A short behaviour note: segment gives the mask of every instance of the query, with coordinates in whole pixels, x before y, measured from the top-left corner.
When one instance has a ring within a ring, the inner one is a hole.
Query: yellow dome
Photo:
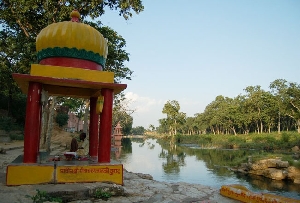
[[[76,22],[68,21],[63,22],[55,23],[48,26],[41,31],[38,35],[36,39],[36,49],[38,53],[38,62],[45,58],[54,57],[67,57],[83,59],[90,60],[96,62],[104,67],[107,56],[108,49],[107,48],[107,41],[102,35],[102,34],[92,27],[86,24]],[[73,11],[71,15],[76,18],[79,14]]]

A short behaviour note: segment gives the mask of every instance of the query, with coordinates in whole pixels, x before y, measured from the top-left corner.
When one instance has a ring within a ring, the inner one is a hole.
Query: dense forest
[[[187,117],[185,113],[180,111],[180,105],[178,101],[174,100],[168,101],[164,106],[162,112],[166,117],[159,120],[159,125],[156,131],[161,134],[167,134],[171,135],[182,134],[190,135],[195,134],[233,134],[266,133],[288,131],[296,131],[300,134],[300,85],[294,82],[289,82],[284,79],[278,79],[270,83],[268,92],[264,90],[258,85],[244,88],[245,94],[241,94],[234,98],[231,98],[220,95],[216,97],[214,101],[207,105],[203,113],[197,113],[192,117]]]

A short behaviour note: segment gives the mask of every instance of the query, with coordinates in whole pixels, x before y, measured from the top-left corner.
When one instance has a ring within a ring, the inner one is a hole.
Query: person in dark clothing
[[[78,143],[76,139],[74,138],[72,138],[70,152],[76,152],[78,149]]]
[[[80,146],[79,148],[78,143],[76,139],[74,137],[71,142],[71,147],[70,152],[77,152],[78,154],[79,155],[84,156],[88,155],[89,151],[89,142],[86,138],[86,133],[81,133],[80,136]]]

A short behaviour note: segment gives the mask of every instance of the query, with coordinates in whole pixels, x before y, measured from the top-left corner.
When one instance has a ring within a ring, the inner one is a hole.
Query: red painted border
[[[52,58],[48,58],[42,59],[39,63],[39,64],[44,65],[60,66],[71,67],[87,69],[94,70],[98,70],[102,71],[102,66],[92,61],[81,59],[76,58],[60,57],[50,57]]]

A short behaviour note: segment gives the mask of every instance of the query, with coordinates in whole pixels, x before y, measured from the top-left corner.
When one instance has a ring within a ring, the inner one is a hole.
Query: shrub
[[[102,190],[103,189],[97,189],[94,194],[94,197],[98,199],[102,199],[106,200],[112,196],[111,192]]]
[[[61,127],[67,124],[68,122],[69,117],[68,114],[60,112],[60,113],[57,114],[56,118],[56,122],[59,126],[60,127]]]
[[[290,134],[289,134],[285,132],[283,132],[281,136],[281,137],[280,141],[283,142],[289,142],[290,140]]]
[[[0,129],[2,129],[6,131],[7,132],[11,132],[9,131],[13,130],[13,124],[14,122],[12,118],[10,117],[1,117],[0,120]]]
[[[26,195],[26,197],[31,198],[33,201],[33,203],[37,203],[50,202],[57,202],[61,203],[63,202],[61,198],[57,197],[51,197],[47,192],[43,191],[41,191],[37,189],[37,194],[33,196]]]
[[[24,140],[24,135],[22,134],[11,134],[9,135],[11,140]]]

